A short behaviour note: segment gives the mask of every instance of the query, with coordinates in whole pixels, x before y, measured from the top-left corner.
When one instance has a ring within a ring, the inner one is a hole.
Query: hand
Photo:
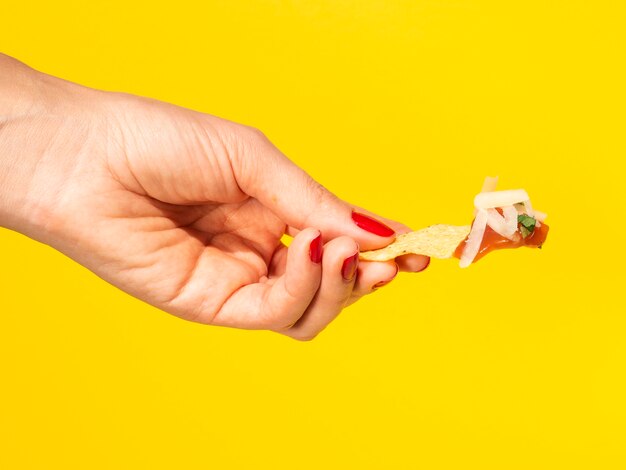
[[[409,230],[401,224],[376,217],[337,198],[290,161],[258,131],[216,117],[144,98],[89,89],[36,72],[4,55],[0,59],[0,189],[0,223],[55,247],[119,288],[163,310],[192,321],[239,328],[268,329],[302,340],[312,339],[347,306],[394,278],[399,267],[395,262],[358,262],[359,249],[375,249],[389,244],[397,233]],[[418,271],[426,267],[429,259],[411,254],[398,262],[403,270]],[[294,237],[289,249],[280,241],[285,233]]]

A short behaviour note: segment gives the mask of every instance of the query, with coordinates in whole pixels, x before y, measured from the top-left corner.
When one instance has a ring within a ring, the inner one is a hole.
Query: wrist
[[[20,148],[24,143],[24,137],[19,135],[25,130],[23,119],[17,120],[12,117],[5,117],[0,124],[0,227],[4,227],[21,232],[29,232],[31,223],[30,219],[34,212],[31,207],[33,202],[29,200],[30,175],[34,173],[37,164],[30,157],[27,152],[22,153]]]
[[[35,234],[37,227],[45,217],[45,207],[33,186],[38,168],[43,158],[47,158],[47,146],[52,130],[46,124],[46,113],[49,105],[45,100],[46,93],[45,76],[22,63],[0,53],[0,227],[5,227],[25,234],[34,238],[40,238]]]

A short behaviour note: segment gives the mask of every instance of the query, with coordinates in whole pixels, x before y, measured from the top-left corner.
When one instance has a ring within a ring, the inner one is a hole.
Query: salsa
[[[524,246],[535,248],[541,248],[547,237],[549,228],[544,222],[539,227],[535,227],[533,231],[524,238],[520,232],[520,226],[518,223],[518,230],[515,235],[514,240],[511,240],[495,232],[491,227],[487,226],[478,252],[473,261],[475,262],[490,252],[499,249],[516,248]],[[455,257],[460,259],[467,240],[467,237],[457,248],[454,254]]]

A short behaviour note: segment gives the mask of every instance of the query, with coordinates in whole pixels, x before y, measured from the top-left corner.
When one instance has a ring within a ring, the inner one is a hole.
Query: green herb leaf
[[[525,238],[534,232],[536,224],[536,219],[526,214],[518,214],[518,222],[520,226],[520,231],[523,237]]]

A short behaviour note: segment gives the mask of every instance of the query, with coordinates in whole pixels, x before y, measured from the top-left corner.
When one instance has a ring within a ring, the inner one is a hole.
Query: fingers
[[[363,262],[359,265],[359,248],[357,243],[349,237],[339,237],[329,242],[323,248],[319,230],[307,228],[299,232],[288,249],[284,247],[277,252],[272,275],[279,275],[271,279],[243,287],[234,293],[224,304],[211,323],[218,325],[254,329],[270,329],[299,340],[311,340],[339,315],[342,309],[393,280],[400,269],[395,262]]]
[[[397,275],[399,271],[398,265],[393,261],[387,262],[362,262],[359,268],[358,277],[353,292],[353,297],[359,298],[391,282]]]
[[[362,213],[375,218],[388,226],[396,232],[397,234],[407,233],[413,230],[408,226],[392,219],[386,218],[373,213],[361,207],[355,206],[354,209],[358,212]]]
[[[366,295],[370,294],[393,281],[399,272],[399,267],[394,261],[382,262],[375,262],[361,261],[358,272],[357,280],[353,289],[352,295],[346,304],[346,307],[351,305]]]
[[[352,294],[357,276],[359,248],[355,241],[347,237],[339,237],[326,244],[322,263],[322,278],[318,292],[308,308],[303,315],[291,328],[278,331],[298,340],[311,340],[330,323],[341,311]]]
[[[413,254],[406,254],[395,259],[400,271],[417,273],[427,268],[430,262],[430,258],[426,256]],[[382,221],[394,230],[397,234],[401,234],[410,232],[411,228],[399,222],[389,219],[381,218]],[[369,215],[374,215],[362,208],[358,208],[359,211]]]
[[[242,127],[238,131],[241,142],[235,155],[232,156],[233,166],[238,184],[245,193],[259,200],[285,222],[289,226],[297,230],[306,227],[318,227],[326,240],[347,236],[357,241],[363,250],[375,249],[388,245],[395,237],[395,231],[377,218],[357,210],[353,210],[353,206],[340,199],[314,180],[305,172],[286,157],[259,132]]]
[[[399,267],[400,271],[407,272],[417,273],[423,271],[429,266],[430,262],[430,258],[427,256],[412,254],[408,254],[400,256],[395,259],[396,262]]]
[[[274,279],[245,286],[238,290],[225,302],[220,310],[215,316],[212,323],[216,325],[253,329],[267,329],[278,330],[287,328],[300,319],[311,303],[319,288],[322,275],[321,259],[323,250],[320,231],[309,228],[300,232],[293,240],[288,250],[284,274]]]

